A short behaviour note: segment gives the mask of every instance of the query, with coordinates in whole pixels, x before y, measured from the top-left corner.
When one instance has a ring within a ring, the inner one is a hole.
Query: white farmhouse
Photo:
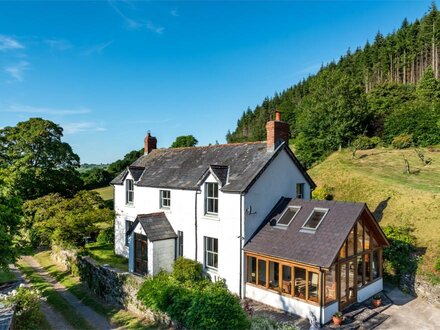
[[[289,128],[277,111],[275,120],[267,122],[267,142],[243,143],[172,149],[156,149],[157,140],[148,133],[144,141],[144,154],[113,180],[115,201],[115,253],[129,258],[129,271],[140,274],[155,275],[161,270],[170,270],[175,259],[180,256],[200,261],[213,281],[223,278],[231,291],[242,297],[249,297],[306,317],[311,310],[321,322],[328,321],[330,312],[355,301],[362,286],[375,282],[375,286],[369,289],[368,294],[382,290],[381,271],[373,278],[373,267],[380,268],[381,248],[388,242],[366,206],[362,204],[347,209],[335,202],[316,205],[310,199],[315,185],[288,146]],[[347,261],[338,253],[349,235],[353,231],[353,245],[359,237],[355,228],[360,221],[362,228],[362,250],[346,251]],[[330,249],[321,258],[314,259],[316,247],[314,239],[328,239],[322,244]],[[331,228],[344,219],[349,219],[345,226],[340,226],[338,235],[331,236]],[[343,279],[353,276],[352,282],[336,283],[336,272],[340,272],[343,266]],[[373,232],[376,237],[374,249],[363,240],[368,227],[369,240]],[[303,228],[294,221],[295,217],[307,222],[312,218],[312,228]],[[336,290],[344,290],[345,300],[336,299]],[[361,270],[361,286],[354,285],[360,276],[356,268]],[[301,240],[303,245],[290,245],[291,240]],[[332,213],[343,214],[345,218],[333,217]],[[286,253],[294,248],[298,249],[297,253]],[[335,299],[325,298],[332,292]],[[360,215],[367,220],[359,220]]]

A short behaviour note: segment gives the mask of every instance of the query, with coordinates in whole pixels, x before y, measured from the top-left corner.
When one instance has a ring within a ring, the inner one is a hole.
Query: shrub
[[[30,329],[35,329],[38,324],[41,324],[43,317],[42,313],[40,311],[40,296],[38,291],[23,287],[19,287],[15,294],[8,298],[8,303],[14,305],[15,305],[15,310],[14,317],[13,321],[15,329],[25,330]]]
[[[360,150],[364,150],[371,149],[375,147],[375,145],[372,140],[372,138],[370,138],[364,135],[360,135],[354,140],[352,144],[355,149]]]
[[[217,282],[210,285],[202,291],[197,291],[191,306],[186,315],[184,324],[187,328],[194,329],[249,329],[250,323],[245,313],[240,304],[239,298],[229,292],[225,286],[224,282]]]
[[[381,138],[377,136],[374,136],[370,138],[370,141],[373,147],[375,147],[382,146],[382,142]]]
[[[333,198],[333,188],[326,186],[328,185],[323,185],[323,186],[315,188],[312,193],[312,198],[318,200],[332,200]]]
[[[252,316],[250,328],[252,330],[275,330],[277,329],[277,325],[276,321],[272,318],[264,316],[258,315],[253,317]]]
[[[113,244],[114,242],[115,237],[114,234],[114,230],[113,226],[111,226],[101,229],[97,237],[97,242],[103,244]]]
[[[173,293],[175,292],[178,285],[169,274],[165,272],[161,272],[152,278],[147,278],[141,287],[136,297],[147,307],[155,311],[160,311],[164,312],[167,310],[168,306],[172,304],[173,300]]]
[[[413,229],[410,227],[402,227],[388,226],[383,228],[385,234],[390,242],[390,246],[383,250],[384,266],[385,275],[393,280],[398,281],[402,274],[414,274],[417,268],[417,260],[409,255],[415,251],[415,238],[412,234]]]
[[[440,258],[436,258],[435,263],[434,269],[437,271],[440,271]]]
[[[191,281],[193,282],[201,280],[203,276],[203,268],[202,264],[194,260],[189,259],[181,257],[179,257],[175,262],[173,266],[173,276],[177,281],[182,282]]]
[[[404,134],[394,137],[393,139],[391,145],[392,143],[393,148],[398,149],[405,149],[411,147],[413,144],[413,139],[412,135]]]

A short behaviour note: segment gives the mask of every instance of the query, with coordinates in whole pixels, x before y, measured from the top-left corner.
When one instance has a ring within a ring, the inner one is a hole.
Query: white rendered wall
[[[175,254],[175,239],[169,239],[165,240],[156,241],[152,242],[152,248],[153,256],[152,258],[153,262],[153,266],[152,270],[151,275],[155,275],[161,271],[161,270],[168,271],[168,272],[172,271],[172,266],[174,262]]]
[[[310,304],[296,299],[287,297],[267,290],[261,289],[251,285],[246,285],[246,289],[245,296],[252,299],[281,310],[304,317],[309,319],[311,311],[315,316],[319,322],[320,312],[319,306]]]
[[[380,278],[364,287],[358,290],[357,295],[357,302],[361,302],[369,298],[375,294],[381,292],[383,289],[383,280],[384,279]]]
[[[225,280],[230,291],[238,294],[240,286],[240,257],[241,253],[240,238],[240,194],[223,193],[219,189],[219,204],[217,216],[205,215],[205,184],[201,185],[201,193],[197,195],[197,221],[198,239],[197,260],[203,264],[205,263],[204,236],[218,239],[218,270],[206,269],[213,280],[220,278]],[[213,182],[217,182],[211,174],[205,181],[205,183]]]
[[[310,186],[302,174],[293,162],[285,150],[282,150],[276,158],[272,162],[246,194],[244,200],[244,210],[252,208],[252,214],[245,213],[245,242],[249,239],[276,204],[281,197],[285,197],[296,198],[296,183],[304,183],[304,199],[309,199],[310,195]]]

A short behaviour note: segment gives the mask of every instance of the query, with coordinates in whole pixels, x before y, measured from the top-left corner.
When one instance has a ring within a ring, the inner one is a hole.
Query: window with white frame
[[[205,266],[209,268],[218,269],[218,239],[210,237],[205,237]]]
[[[328,212],[328,209],[320,208],[314,208],[314,209],[302,227],[302,229],[313,231],[316,231],[322,221]]]
[[[127,179],[126,182],[126,204],[132,204],[134,201],[134,181],[131,179]]]
[[[206,183],[205,186],[205,212],[206,214],[210,214],[217,215],[218,213],[218,184],[216,183]]]
[[[160,207],[165,209],[169,209],[170,208],[171,200],[171,194],[170,190],[160,190]]]

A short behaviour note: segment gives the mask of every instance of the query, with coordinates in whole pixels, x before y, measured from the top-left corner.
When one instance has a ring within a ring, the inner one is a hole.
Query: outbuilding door
[[[134,270],[136,273],[143,274],[147,274],[148,272],[148,246],[147,237],[143,235],[135,233],[134,240],[135,245],[134,262]]]
[[[339,296],[340,310],[344,310],[343,309],[357,300],[356,297],[357,290],[356,289],[356,258],[351,259],[346,261],[339,264]]]

